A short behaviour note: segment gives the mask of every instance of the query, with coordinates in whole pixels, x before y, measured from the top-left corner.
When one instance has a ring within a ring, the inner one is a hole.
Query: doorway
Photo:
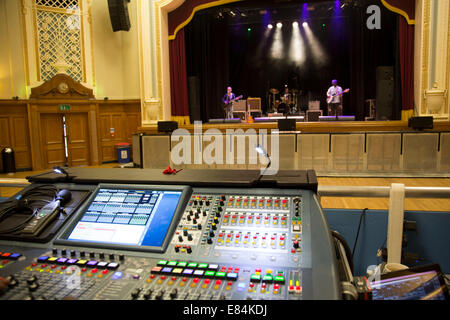
[[[88,113],[41,113],[41,140],[43,163],[44,168],[52,168],[55,166],[64,166],[73,167],[86,166],[90,164],[90,150],[88,120]]]

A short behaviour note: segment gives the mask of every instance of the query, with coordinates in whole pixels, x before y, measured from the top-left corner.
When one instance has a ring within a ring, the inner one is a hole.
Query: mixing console
[[[255,189],[168,187],[157,191],[154,187],[111,185],[92,185],[93,194],[52,241],[45,244],[0,242],[0,276],[9,277],[9,289],[0,299],[60,299],[69,298],[92,300],[122,299],[129,300],[212,300],[277,299],[288,300],[311,299],[339,299],[339,293],[335,259],[327,225],[315,194],[310,190],[261,188]],[[157,234],[161,239],[147,240]]]

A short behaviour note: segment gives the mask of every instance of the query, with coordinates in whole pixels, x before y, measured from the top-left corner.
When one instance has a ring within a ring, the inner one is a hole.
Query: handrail
[[[326,197],[370,197],[389,198],[391,187],[389,186],[328,186],[318,185],[318,195]],[[405,187],[405,197],[412,198],[450,198],[450,187]]]
[[[30,184],[27,179],[9,178],[0,178],[0,187],[25,187],[29,185]]]

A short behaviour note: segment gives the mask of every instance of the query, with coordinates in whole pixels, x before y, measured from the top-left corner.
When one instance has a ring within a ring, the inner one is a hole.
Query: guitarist
[[[332,86],[328,89],[327,94],[328,112],[328,116],[342,116],[343,110],[342,103],[342,99],[343,91],[341,87],[337,85],[337,80],[332,80]]]
[[[224,106],[227,120],[233,118],[233,102],[237,100],[239,100],[239,96],[237,99],[230,86],[227,88],[227,92],[222,99]]]

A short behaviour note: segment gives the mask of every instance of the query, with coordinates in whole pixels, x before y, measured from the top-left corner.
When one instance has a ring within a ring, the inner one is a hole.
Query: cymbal
[[[271,92],[273,94],[278,94],[279,92],[280,91],[274,88],[272,88],[268,91]]]

